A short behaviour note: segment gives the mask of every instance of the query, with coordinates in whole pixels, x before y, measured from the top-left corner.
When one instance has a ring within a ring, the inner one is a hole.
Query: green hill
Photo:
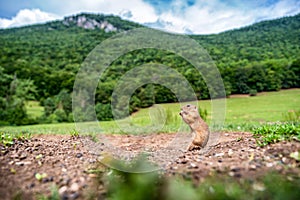
[[[204,45],[218,62],[226,61],[225,57],[236,62],[241,60],[256,61],[262,61],[268,59],[294,59],[299,58],[300,48],[299,50],[300,38],[300,14],[292,17],[286,17],[274,20],[265,21],[242,28],[228,31],[215,35],[203,35],[194,36],[194,38]]]
[[[0,110],[8,110],[7,100],[16,95],[22,99],[37,99],[46,107],[45,117],[48,117],[56,112],[56,120],[66,121],[71,113],[70,98],[76,73],[88,53],[102,41],[117,33],[143,26],[135,23],[123,20],[120,17],[90,14],[79,14],[79,15],[67,17],[60,21],[55,21],[43,24],[0,30],[0,73],[1,77]],[[227,94],[238,93],[255,93],[261,91],[275,91],[284,88],[300,87],[300,14],[295,16],[262,22],[246,27],[217,34],[207,35],[191,35],[192,38],[199,42],[209,53],[219,69],[223,79]],[[210,98],[206,85],[200,74],[195,72],[190,64],[181,58],[171,53],[160,50],[145,49],[131,52],[115,61],[102,79],[105,87],[96,91],[96,101],[98,105],[97,116],[101,119],[109,119],[111,115],[109,105],[112,92],[117,80],[128,70],[145,63],[160,63],[173,67],[185,76],[192,85],[200,100]],[[149,84],[140,88],[133,95],[131,105],[131,113],[141,107],[147,107],[155,103],[175,102],[176,98],[168,89],[161,86]],[[13,82],[20,91],[26,91],[28,95],[11,88]],[[0,115],[0,122],[6,119],[4,114]],[[21,80],[22,84],[16,84],[16,79]]]

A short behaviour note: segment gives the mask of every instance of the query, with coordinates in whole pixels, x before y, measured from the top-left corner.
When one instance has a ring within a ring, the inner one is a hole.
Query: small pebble
[[[186,164],[188,161],[185,159],[180,159],[176,161],[178,164]]]
[[[230,173],[229,171],[229,176],[233,176],[232,177],[236,174],[235,173],[231,171]]]
[[[79,189],[79,184],[75,182],[75,183],[72,184],[70,188],[70,191],[75,192],[77,192]]]
[[[273,163],[266,163],[266,166],[270,168],[271,167],[273,166]]]
[[[256,165],[250,165],[249,168],[251,170],[256,170]]]
[[[220,157],[224,155],[224,153],[218,153],[213,156],[217,157]]]
[[[198,166],[194,163],[190,163],[190,167],[193,168],[198,168]]]
[[[231,156],[233,155],[233,150],[231,149],[228,150],[228,155]]]
[[[287,164],[288,159],[285,157],[284,157],[281,159],[282,163]]]
[[[21,160],[27,158],[27,154],[23,153],[18,157],[21,159]]]
[[[77,199],[79,197],[79,193],[77,192],[75,192],[69,195],[69,199],[73,200],[71,199]]]
[[[62,196],[67,190],[68,189],[67,186],[62,186],[58,191],[60,196]]]
[[[81,153],[77,153],[76,156],[78,158],[80,158],[84,155]]]
[[[177,170],[179,168],[176,166],[171,166],[170,169],[173,170]]]
[[[263,183],[254,183],[252,186],[254,190],[260,191],[264,191],[265,189],[265,187]]]
[[[239,167],[235,166],[231,166],[230,169],[230,171],[235,172],[237,172],[241,170]]]
[[[29,186],[30,189],[34,187],[35,187],[35,183],[31,183]]]

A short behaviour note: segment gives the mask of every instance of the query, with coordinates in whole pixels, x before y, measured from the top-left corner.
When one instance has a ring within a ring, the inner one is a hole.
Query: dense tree
[[[26,111],[25,105],[26,101],[34,99],[34,95],[36,92],[36,88],[32,80],[24,79],[26,80],[18,79],[16,75],[13,76],[5,74],[3,68],[0,67],[0,106],[0,124],[21,125],[23,124],[34,123],[34,120],[28,118]]]

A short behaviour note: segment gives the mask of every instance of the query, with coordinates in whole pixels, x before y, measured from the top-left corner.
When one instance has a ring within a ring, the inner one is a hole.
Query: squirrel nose
[[[181,111],[180,113],[179,111],[179,115],[182,115]]]

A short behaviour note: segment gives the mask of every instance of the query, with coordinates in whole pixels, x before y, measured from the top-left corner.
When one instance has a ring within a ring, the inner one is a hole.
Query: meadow
[[[0,127],[0,132],[21,133],[19,132],[34,134],[70,134],[79,127],[94,127],[96,132],[111,133],[123,133],[127,130],[141,130],[138,132],[175,132],[179,130],[188,130],[188,127],[183,123],[178,114],[180,110],[180,103],[169,103],[156,105],[149,108],[141,109],[128,118],[123,120],[115,121],[88,122],[82,123],[70,123],[44,124],[24,126],[12,126]],[[251,97],[247,95],[234,95],[226,99],[226,114],[224,126],[220,128],[223,130],[237,130],[248,131],[252,128],[263,124],[288,121],[288,114],[299,110],[300,100],[300,89],[291,89],[289,90],[283,90],[276,92],[269,92],[259,93],[255,96]],[[185,102],[181,104],[191,103],[195,104],[197,103],[200,108],[207,111],[207,121],[210,125],[212,114],[212,109],[213,101],[222,101],[217,99],[215,100],[201,100],[197,102]],[[43,114],[43,108],[36,102],[29,102],[27,105],[28,114],[32,116],[37,117]],[[124,131],[124,127],[130,128]],[[156,126],[160,124],[160,128]]]
[[[97,188],[105,182],[107,191],[106,196],[110,199],[143,199],[148,196],[152,199],[182,199],[203,199],[294,199],[299,196],[299,179],[297,175],[289,174],[287,177],[276,171],[267,173],[263,176],[253,179],[248,179],[244,177],[235,178],[225,173],[218,174],[214,172],[197,186],[192,184],[194,180],[190,175],[188,171],[183,173],[182,178],[179,174],[171,178],[162,177],[155,173],[126,173],[118,170],[106,169],[101,164],[91,172],[99,180],[94,183]],[[222,131],[252,131],[257,143],[262,148],[266,145],[284,140],[293,141],[300,141],[299,111],[300,99],[300,89],[295,89],[276,92],[261,93],[256,96],[238,95],[226,99],[226,119]],[[128,118],[117,121],[74,123],[44,124],[25,126],[14,126],[0,127],[0,143],[7,147],[13,145],[16,140],[21,141],[32,136],[32,134],[66,134],[77,137],[81,128],[89,128],[89,134],[98,133],[157,133],[161,132],[170,133],[178,131],[189,131],[188,127],[182,121],[179,116],[180,104],[176,103],[154,105],[149,108],[141,109]],[[286,170],[292,168],[299,169],[295,163],[300,161],[299,151],[295,148],[291,149],[281,146],[280,150],[284,149],[293,165],[286,165]],[[220,98],[212,101],[184,102],[183,104],[191,103],[197,104],[202,111],[207,110],[207,121],[210,125],[212,118],[212,105]],[[43,108],[36,102],[28,102],[27,107],[30,115],[38,117],[43,114]],[[61,199],[59,193],[60,189],[58,185],[53,185],[50,196],[43,194],[36,199]],[[248,140],[241,142],[244,138],[240,137],[234,140],[226,149],[238,148],[242,145],[247,146]],[[90,190],[85,199],[95,199],[96,191]],[[245,151],[243,154],[248,153],[257,159],[262,154]],[[240,160],[236,163],[229,163],[233,166],[242,164],[244,160]],[[227,156],[218,158],[224,164]],[[290,122],[294,120],[298,123],[277,123],[280,122]],[[278,155],[282,152],[277,149],[274,154]],[[133,165],[139,166],[138,159]],[[294,112],[296,118],[291,117]],[[244,169],[241,165],[238,169]],[[10,174],[14,168],[10,168]],[[216,165],[220,166],[219,160]]]

